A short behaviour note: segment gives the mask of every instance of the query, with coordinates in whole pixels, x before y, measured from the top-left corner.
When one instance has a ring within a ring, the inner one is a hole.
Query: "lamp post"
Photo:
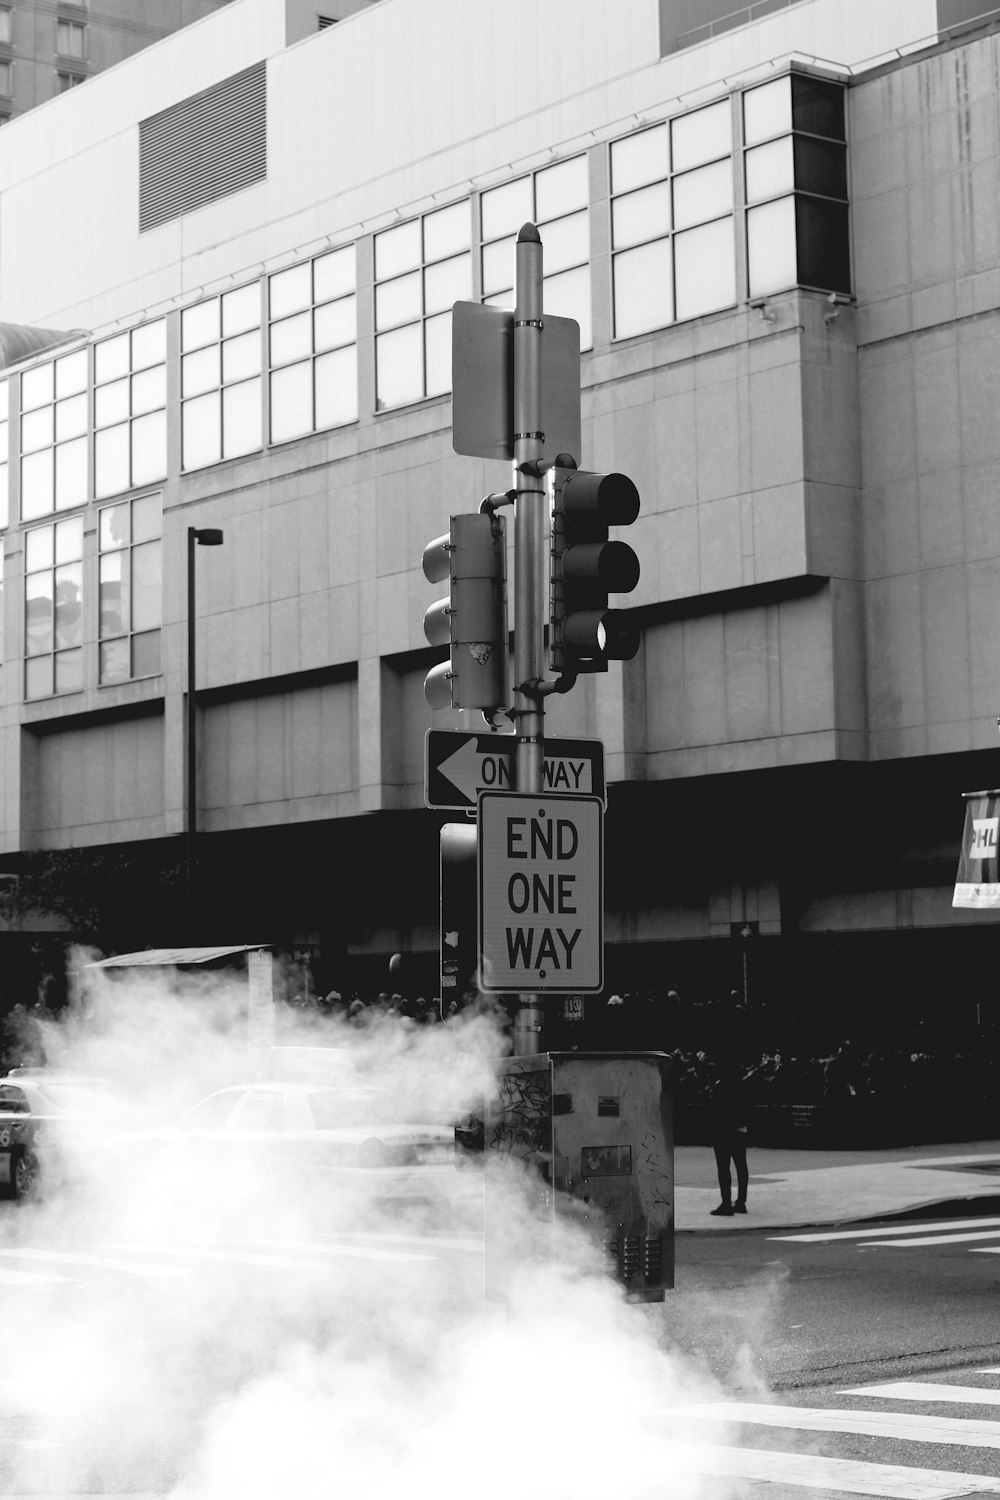
[[[195,702],[196,694],[196,621],[195,598],[195,545],[217,546],[222,544],[224,539],[222,530],[217,528],[197,528],[189,526],[187,530],[187,637],[186,722],[187,773],[186,782],[186,840],[187,890],[190,915],[193,899],[194,847],[197,829],[196,724]]]

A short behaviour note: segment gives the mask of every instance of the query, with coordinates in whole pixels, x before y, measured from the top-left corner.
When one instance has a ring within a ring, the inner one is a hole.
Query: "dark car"
[[[63,1187],[109,1131],[121,1128],[129,1117],[128,1108],[106,1080],[38,1069],[16,1069],[0,1078],[0,1196],[21,1200],[42,1188]]]

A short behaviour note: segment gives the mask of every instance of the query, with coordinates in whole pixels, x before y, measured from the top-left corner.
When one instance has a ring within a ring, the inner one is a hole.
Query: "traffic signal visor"
[[[630,660],[638,651],[641,635],[624,611],[609,608],[608,594],[633,592],[640,577],[639,559],[628,544],[609,538],[609,527],[633,524],[640,510],[638,490],[631,479],[619,473],[603,474],[556,467],[552,472],[552,540],[551,551],[550,666],[561,673],[606,671],[609,660]]]

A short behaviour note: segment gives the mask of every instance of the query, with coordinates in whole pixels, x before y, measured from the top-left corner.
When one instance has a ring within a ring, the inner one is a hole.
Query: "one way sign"
[[[513,792],[514,786],[516,737],[511,735],[428,730],[425,742],[425,802],[428,807],[456,809],[476,806],[481,792]],[[545,740],[543,763],[543,787],[545,795],[596,796],[606,803],[603,746],[600,740]]]

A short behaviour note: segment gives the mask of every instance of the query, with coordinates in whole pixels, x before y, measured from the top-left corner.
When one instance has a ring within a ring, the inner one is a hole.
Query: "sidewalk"
[[[981,1197],[1000,1197],[1000,1140],[866,1151],[837,1151],[751,1147],[747,1155],[750,1174],[747,1216],[712,1218],[711,1211],[720,1202],[714,1156],[710,1146],[679,1146],[675,1148],[675,1221],[677,1231],[731,1232],[756,1228],[794,1227],[828,1224],[903,1213],[923,1206]]]

